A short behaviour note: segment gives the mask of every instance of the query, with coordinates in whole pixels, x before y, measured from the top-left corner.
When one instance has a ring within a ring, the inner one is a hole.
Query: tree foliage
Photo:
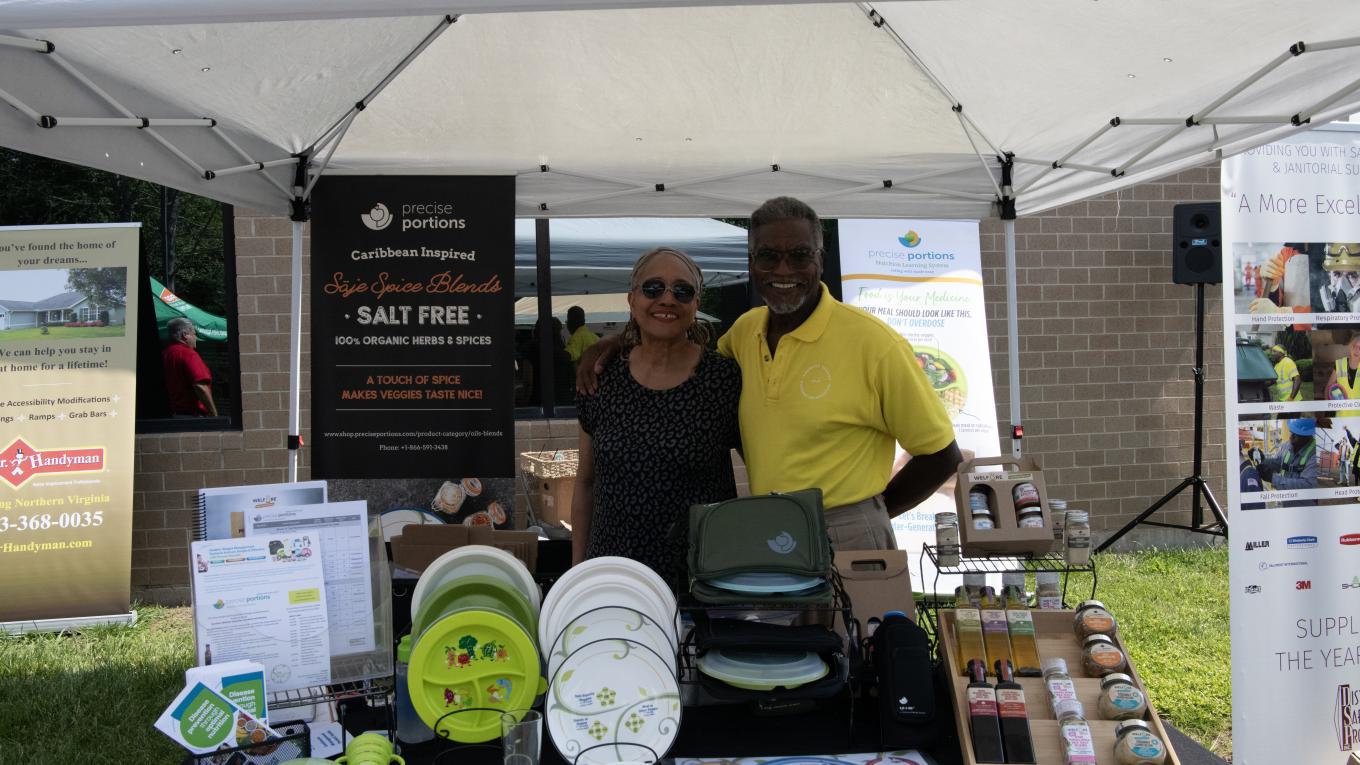
[[[127,268],[73,268],[68,271],[67,288],[85,295],[93,305],[103,308],[121,307],[126,304]]]
[[[124,176],[0,148],[0,225],[50,225],[123,222],[141,222],[140,241],[142,256],[151,275],[170,286],[183,298],[210,312],[224,315],[226,306],[225,275],[223,253],[223,206],[215,201]],[[173,278],[167,278],[163,248],[166,233],[173,244]],[[169,232],[162,230],[162,204],[173,210]]]

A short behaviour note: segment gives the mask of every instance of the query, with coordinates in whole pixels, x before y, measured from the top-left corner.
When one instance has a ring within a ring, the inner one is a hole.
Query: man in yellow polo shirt
[[[816,487],[822,488],[829,533],[837,549],[889,549],[897,547],[889,519],[919,504],[952,475],[961,459],[949,418],[917,362],[910,344],[889,326],[868,313],[835,300],[821,281],[824,254],[820,219],[808,205],[789,196],[769,200],[753,213],[748,236],[751,281],[767,306],[747,311],[719,341],[718,350],[737,359],[744,379],[739,411],[744,455],[752,494]],[[891,473],[897,442],[913,457],[894,477]]]
[[[567,351],[573,363],[579,363],[583,351],[601,339],[586,326],[584,309],[579,306],[572,306],[568,309],[567,318],[567,329],[570,336],[566,344]]]
[[[767,305],[745,313],[718,342],[718,350],[738,361],[744,379],[739,411],[744,456],[752,494],[821,487],[829,535],[836,549],[891,549],[897,547],[889,519],[921,503],[953,474],[962,458],[948,416],[918,365],[909,343],[875,316],[836,301],[822,283],[823,251],[821,220],[807,204],[788,196],[769,200],[753,213],[748,236],[751,281]],[[580,364],[578,388],[593,390],[596,363]],[[892,474],[895,446],[899,442],[913,457],[896,475]],[[588,363],[615,350],[605,339],[581,359]]]

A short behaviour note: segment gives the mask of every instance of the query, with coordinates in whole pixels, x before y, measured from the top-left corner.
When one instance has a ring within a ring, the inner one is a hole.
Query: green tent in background
[[[185,301],[175,294],[154,278],[149,278],[156,315],[158,332],[163,340],[167,335],[166,326],[169,320],[179,317],[188,318],[195,326],[198,339],[204,341],[225,342],[228,336],[227,323],[225,318],[212,314]]]

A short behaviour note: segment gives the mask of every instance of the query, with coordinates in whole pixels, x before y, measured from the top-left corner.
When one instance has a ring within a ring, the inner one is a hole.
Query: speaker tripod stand
[[[1205,380],[1204,355],[1204,322],[1205,308],[1204,283],[1196,283],[1196,351],[1194,368],[1195,400],[1193,462],[1192,474],[1098,546],[1094,552],[1104,551],[1140,524],[1176,529],[1228,538],[1228,522],[1221,508],[1202,475],[1204,386]],[[1187,488],[1192,491],[1191,524],[1187,525],[1153,521],[1148,519]],[[1202,500],[1206,502],[1216,521],[1212,524],[1205,524]]]

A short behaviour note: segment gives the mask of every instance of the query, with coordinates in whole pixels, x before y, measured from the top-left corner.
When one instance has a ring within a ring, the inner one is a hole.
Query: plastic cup
[[[538,765],[540,758],[542,734],[542,714],[532,709],[507,711],[501,715],[501,727],[504,765]]]

